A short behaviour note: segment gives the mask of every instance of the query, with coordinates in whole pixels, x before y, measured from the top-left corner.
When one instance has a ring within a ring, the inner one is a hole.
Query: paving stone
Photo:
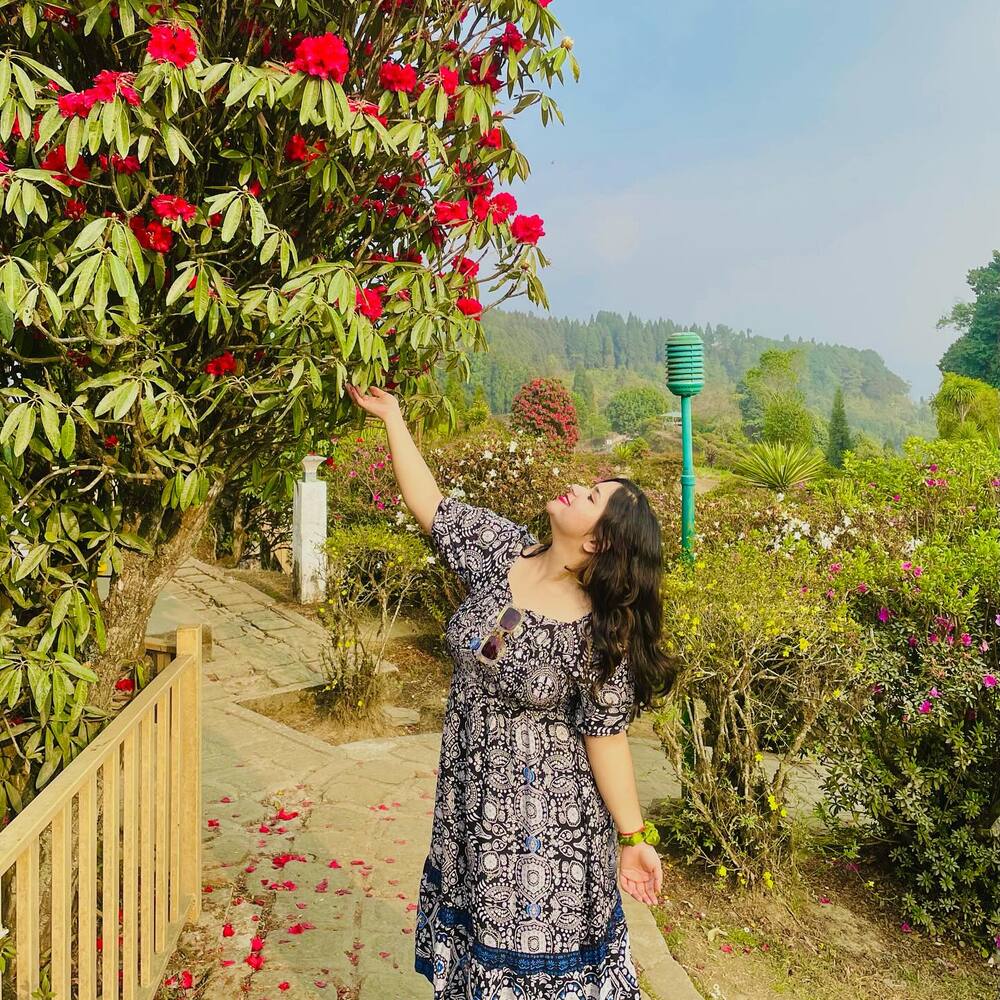
[[[388,721],[395,725],[410,725],[419,724],[421,717],[420,712],[403,707],[392,705],[384,705],[382,711]]]

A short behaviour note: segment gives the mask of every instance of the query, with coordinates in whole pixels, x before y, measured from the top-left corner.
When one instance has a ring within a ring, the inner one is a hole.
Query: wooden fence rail
[[[13,927],[0,927],[0,945],[10,935],[16,947],[13,974],[0,977],[0,1000],[30,1000],[48,957],[51,993],[56,1000],[146,1000],[154,995],[183,925],[201,913],[201,691],[202,627],[178,628],[175,657],[91,743],[0,832],[0,892],[12,892]],[[40,850],[44,841],[52,865],[49,885],[40,884]],[[41,934],[42,915],[48,918],[51,935]]]

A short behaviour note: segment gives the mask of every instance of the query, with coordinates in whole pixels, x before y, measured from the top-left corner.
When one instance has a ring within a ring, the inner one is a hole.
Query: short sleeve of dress
[[[597,699],[591,691],[592,678],[579,681],[580,699],[576,707],[574,723],[581,734],[595,736],[612,735],[625,731],[632,717],[635,697],[635,688],[627,656],[619,661],[612,677],[597,689]]]
[[[499,558],[517,540],[526,539],[528,533],[525,527],[485,507],[478,507],[447,495],[440,501],[431,523],[430,535],[433,546],[448,567],[455,572],[471,590],[492,577],[497,568]]]

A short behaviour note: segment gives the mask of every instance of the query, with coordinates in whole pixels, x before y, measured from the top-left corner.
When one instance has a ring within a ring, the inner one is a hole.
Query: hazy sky
[[[1000,5],[994,0],[842,0],[834,5],[813,0],[635,0],[617,5],[591,0],[554,0],[549,8],[560,20],[582,66],[581,82],[554,89],[567,123],[542,129],[534,112],[514,127],[515,137],[532,164],[533,177],[516,191],[523,211],[544,216],[547,234],[540,244],[553,263],[543,274],[553,314],[585,318],[601,308],[697,323],[722,323],[778,338],[788,335],[876,349],[911,386],[914,398],[934,392],[941,376],[935,364],[956,334],[935,330],[936,319],[970,295],[965,276],[1000,247],[1000,141],[996,97],[1000,73]]]

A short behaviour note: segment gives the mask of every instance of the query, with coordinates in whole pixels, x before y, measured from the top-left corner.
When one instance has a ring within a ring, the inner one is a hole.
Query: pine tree
[[[830,464],[837,468],[842,468],[844,452],[853,448],[853,443],[844,406],[842,389],[839,385],[835,392],[828,429],[828,442],[826,456]]]

